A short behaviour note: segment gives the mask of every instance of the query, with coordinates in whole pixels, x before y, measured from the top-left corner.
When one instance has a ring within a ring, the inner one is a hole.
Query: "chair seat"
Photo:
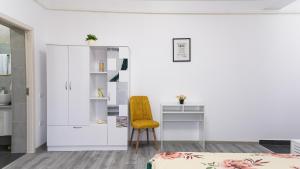
[[[159,123],[157,121],[151,120],[136,120],[132,122],[132,127],[137,129],[150,128],[155,128],[159,127]]]

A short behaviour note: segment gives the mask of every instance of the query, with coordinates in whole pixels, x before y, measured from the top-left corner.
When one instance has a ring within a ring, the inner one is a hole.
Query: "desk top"
[[[171,112],[165,111],[160,112],[163,114],[204,114],[204,111],[193,111],[195,112],[189,111],[191,112],[183,111],[177,111],[179,112],[174,111],[173,112],[169,111]]]
[[[165,103],[161,104],[161,113],[166,114],[204,114],[204,105],[197,103],[188,103],[184,104],[174,103]]]
[[[168,102],[164,103],[161,103],[161,106],[204,106],[204,104],[192,102],[187,102],[183,104],[179,104],[178,102]]]

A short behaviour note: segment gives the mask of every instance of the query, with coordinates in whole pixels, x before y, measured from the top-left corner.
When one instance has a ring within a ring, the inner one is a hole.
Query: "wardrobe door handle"
[[[71,90],[72,89],[71,82],[69,84],[69,89]]]
[[[65,88],[67,91],[67,80],[65,83]]]

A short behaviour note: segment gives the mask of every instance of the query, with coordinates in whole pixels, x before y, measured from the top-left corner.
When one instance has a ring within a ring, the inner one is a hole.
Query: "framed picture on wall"
[[[191,60],[191,38],[173,38],[173,62],[190,62]]]

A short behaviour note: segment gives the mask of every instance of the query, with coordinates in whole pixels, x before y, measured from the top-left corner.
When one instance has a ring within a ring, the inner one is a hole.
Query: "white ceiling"
[[[118,12],[141,13],[211,13],[234,12],[255,12],[265,10],[277,10],[281,9],[296,0],[34,0],[39,4],[47,9],[60,10],[85,11],[112,12]]]

